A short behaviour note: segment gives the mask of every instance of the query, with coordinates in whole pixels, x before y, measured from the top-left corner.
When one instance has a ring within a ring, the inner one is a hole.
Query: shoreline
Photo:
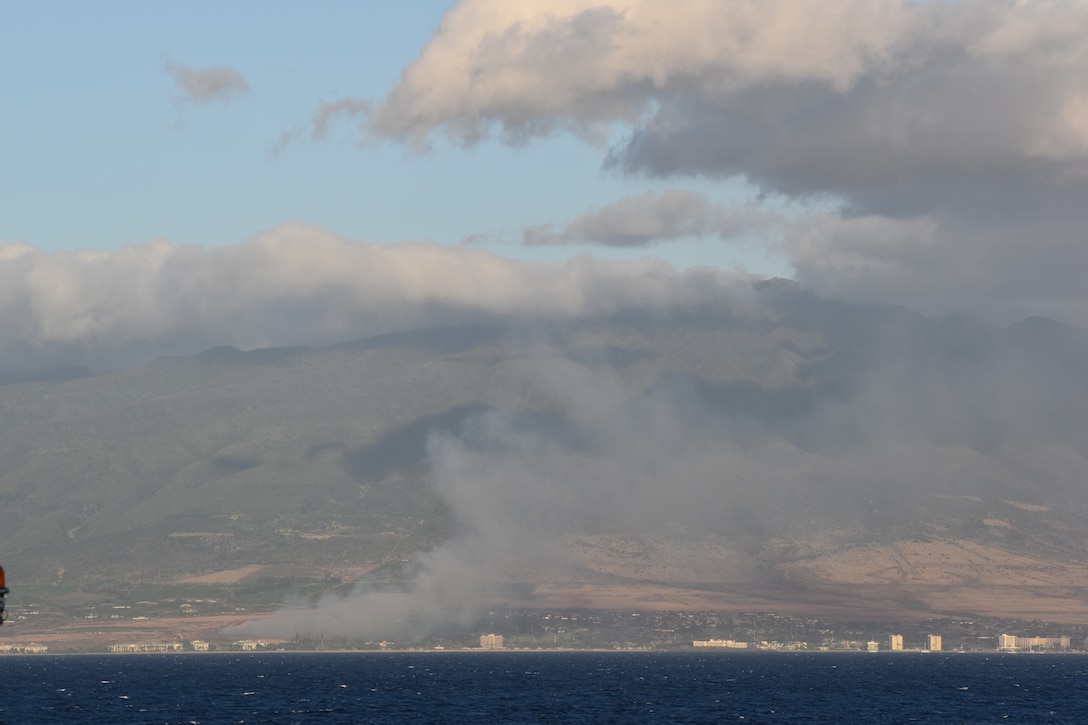
[[[737,656],[819,655],[898,656],[930,655],[983,656],[1003,655],[1014,656],[1073,656],[1088,657],[1088,650],[1061,650],[1030,652],[999,650],[950,650],[934,652],[919,650],[884,650],[876,652],[846,649],[812,649],[792,650],[677,647],[673,648],[598,648],[576,649],[572,648],[550,649],[506,648],[502,649],[456,648],[435,649],[431,648],[415,648],[376,650],[344,649],[283,649],[194,651],[190,650],[171,652],[70,652],[20,653],[0,653],[1,658],[87,657],[241,656],[284,655],[386,655],[427,654],[441,655],[452,654],[539,654],[544,655],[583,654],[705,654],[730,657]]]

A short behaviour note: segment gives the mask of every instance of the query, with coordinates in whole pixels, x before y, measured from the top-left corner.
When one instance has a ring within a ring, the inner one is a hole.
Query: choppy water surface
[[[275,653],[192,655],[73,656],[0,657],[0,724],[15,725],[35,723],[420,723],[477,722],[500,723],[790,723],[795,722],[1088,723],[1088,655],[1051,655],[763,653],[465,653],[319,654]]]

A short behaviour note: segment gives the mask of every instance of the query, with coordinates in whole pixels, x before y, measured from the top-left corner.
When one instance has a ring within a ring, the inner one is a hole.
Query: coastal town
[[[0,655],[87,653],[148,653],[282,651],[611,650],[684,650],[745,652],[950,652],[1067,653],[1088,651],[1088,626],[1049,623],[1032,620],[984,618],[932,618],[909,622],[837,621],[763,613],[592,610],[580,609],[513,609],[488,612],[471,632],[421,632],[413,638],[375,640],[287,634],[281,638],[256,638],[232,636],[228,627],[241,619],[201,616],[195,609],[201,603],[169,602],[190,616],[154,617],[132,612],[130,607],[88,612],[75,621],[60,623],[33,608],[15,615],[0,634]]]

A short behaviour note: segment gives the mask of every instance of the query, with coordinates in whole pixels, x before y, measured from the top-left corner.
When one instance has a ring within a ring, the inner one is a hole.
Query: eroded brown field
[[[969,616],[1038,620],[1081,625],[1088,621],[1088,564],[1045,560],[966,540],[905,541],[892,545],[843,546],[830,537],[789,543],[791,558],[769,563],[724,540],[679,542],[651,537],[569,536],[554,542],[554,555],[529,562],[506,562],[493,571],[503,584],[518,584],[517,595],[498,587],[486,607],[671,611],[764,612],[829,620],[904,622],[928,617]],[[240,613],[230,615],[166,617],[136,620],[56,620],[30,624],[13,622],[0,633],[0,642],[10,644],[37,642],[56,650],[102,650],[111,644],[130,642],[229,642],[241,638],[223,630],[265,615]],[[195,583],[235,584],[260,573],[261,566],[243,567],[186,580]],[[355,569],[342,572],[349,582],[366,570]],[[764,550],[775,556],[775,541]]]
[[[51,651],[105,651],[109,645],[131,643],[151,643],[190,642],[194,640],[213,642],[225,642],[244,638],[240,636],[232,637],[222,631],[226,628],[243,624],[254,617],[244,618],[237,615],[222,616],[163,617],[140,620],[121,620],[90,624],[83,620],[44,623],[38,626],[5,623],[0,644],[24,644],[35,643],[47,645]]]

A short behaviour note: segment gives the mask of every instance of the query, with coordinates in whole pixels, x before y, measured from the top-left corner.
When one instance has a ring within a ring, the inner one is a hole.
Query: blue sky
[[[492,140],[468,149],[439,138],[428,152],[416,153],[392,141],[361,142],[347,121],[319,142],[303,132],[279,149],[281,135],[306,126],[320,102],[349,97],[378,99],[390,89],[432,35],[450,3],[422,0],[409,3],[345,2],[242,2],[220,3],[75,2],[2,4],[2,24],[8,29],[0,53],[0,84],[4,89],[4,132],[0,137],[0,239],[49,250],[108,249],[156,238],[205,246],[233,244],[280,223],[293,220],[323,226],[352,239],[387,242],[427,239],[454,245],[474,233],[495,235],[486,248],[524,259],[554,259],[583,251],[584,247],[528,248],[496,241],[516,239],[525,225],[563,224],[591,208],[630,195],[677,185],[602,169],[602,148],[559,132],[515,148]],[[653,253],[680,265],[744,266],[763,273],[788,274],[789,266],[757,245],[712,243],[689,238],[675,240],[665,249],[596,249],[598,256],[631,258]],[[198,104],[187,102],[166,70],[167,61],[195,69],[229,67],[244,75],[249,91],[231,99]],[[740,182],[701,180],[683,184],[720,201],[751,194]]]

